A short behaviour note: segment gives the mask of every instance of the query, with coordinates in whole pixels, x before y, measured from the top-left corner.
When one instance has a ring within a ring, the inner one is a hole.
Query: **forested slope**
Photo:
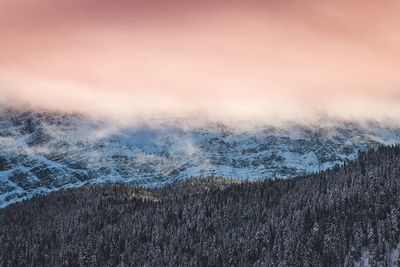
[[[380,148],[360,155],[359,159],[344,166],[313,175],[286,180],[252,182],[238,181],[215,177],[191,179],[159,189],[147,189],[130,185],[113,185],[93,186],[60,191],[19,203],[0,210],[0,266],[192,266],[352,266],[368,259],[371,266],[397,266],[399,235],[400,205],[400,146]]]

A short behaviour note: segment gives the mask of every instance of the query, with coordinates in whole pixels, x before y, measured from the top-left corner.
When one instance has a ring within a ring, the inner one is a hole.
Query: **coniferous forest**
[[[360,154],[358,159],[331,170],[307,176],[284,180],[238,181],[220,177],[193,178],[186,181],[179,181],[164,188],[152,189],[129,185],[86,186],[81,188],[63,190],[21,202],[0,210],[0,266],[364,266],[368,262],[368,266],[398,266],[399,246],[400,196],[400,146],[384,147]]]

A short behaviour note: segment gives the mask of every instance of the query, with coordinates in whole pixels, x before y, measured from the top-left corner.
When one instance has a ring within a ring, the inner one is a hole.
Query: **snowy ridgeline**
[[[67,187],[77,187],[88,183],[93,184],[113,182],[139,184],[151,187],[156,187],[189,177],[215,175],[242,179],[285,178],[317,172],[356,158],[359,152],[385,144],[392,144],[400,142],[400,128],[374,123],[361,124],[336,121],[321,122],[310,125],[303,125],[291,123],[281,127],[267,126],[241,130],[215,123],[188,126],[184,121],[153,125],[143,124],[130,127],[117,127],[110,123],[92,120],[79,115],[70,115],[50,113],[17,112],[5,109],[0,112],[0,208],[25,198]]]

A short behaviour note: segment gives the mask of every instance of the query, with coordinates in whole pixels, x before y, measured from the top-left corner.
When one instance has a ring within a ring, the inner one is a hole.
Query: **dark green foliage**
[[[368,250],[371,266],[386,266],[391,264],[390,253],[399,245],[400,193],[400,147],[387,147],[361,154],[358,160],[319,174],[287,180],[244,182],[215,177],[190,179],[161,189],[146,189],[129,185],[115,185],[93,186],[60,191],[26,201],[0,210],[0,266],[351,266]]]

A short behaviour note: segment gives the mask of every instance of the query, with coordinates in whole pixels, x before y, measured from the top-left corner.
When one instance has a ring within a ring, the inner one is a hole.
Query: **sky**
[[[201,114],[215,120],[251,120],[264,122],[311,119],[317,116],[330,116],[348,119],[397,119],[400,114],[400,15],[400,0],[266,0],[262,1],[254,0],[169,0],[112,0],[0,0],[0,102],[9,105],[83,113],[127,120],[142,118],[191,116]]]

